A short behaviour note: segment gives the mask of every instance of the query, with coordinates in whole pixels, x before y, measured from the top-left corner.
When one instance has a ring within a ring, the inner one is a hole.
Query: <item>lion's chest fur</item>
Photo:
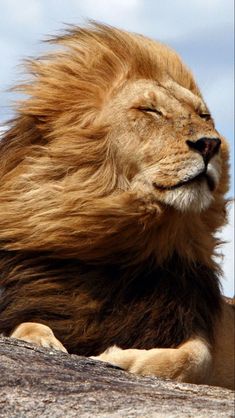
[[[220,296],[218,281],[214,273],[200,265],[186,268],[184,262],[175,255],[162,267],[154,266],[150,260],[137,268],[122,269],[117,265],[102,267],[82,265],[78,260],[54,260],[49,255],[20,254],[3,252],[1,260],[1,269],[5,288],[0,301],[0,329],[7,334],[21,322],[30,321],[41,322],[49,325],[70,352],[85,355],[96,355],[115,343],[123,348],[139,348],[168,347],[176,346],[197,332],[213,338],[214,319],[219,310]]]

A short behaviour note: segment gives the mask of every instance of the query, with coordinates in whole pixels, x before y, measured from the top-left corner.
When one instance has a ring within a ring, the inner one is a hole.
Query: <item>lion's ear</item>
[[[2,176],[5,174],[11,172],[15,168],[23,161],[26,156],[30,154],[31,149],[37,145],[44,145],[46,142],[41,131],[37,126],[37,121],[35,117],[31,116],[23,115],[24,116],[19,116],[10,122],[10,127],[4,134],[0,142],[0,175]]]

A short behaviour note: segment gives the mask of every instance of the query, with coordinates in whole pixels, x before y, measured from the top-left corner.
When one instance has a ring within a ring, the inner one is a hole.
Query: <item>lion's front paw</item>
[[[110,363],[132,373],[145,376],[148,375],[157,376],[163,378],[168,378],[175,379],[181,382],[205,384],[211,371],[211,355],[210,350],[206,342],[198,338],[189,340],[177,348],[155,348],[147,350],[141,349],[124,349],[114,346],[110,348],[96,358],[96,359]]]
[[[105,351],[100,355],[91,357],[93,359],[109,363],[113,365],[121,368],[128,371],[131,371],[132,366],[135,361],[136,361],[136,357],[138,354],[139,350],[133,349],[126,349],[124,350],[116,346],[112,346]]]
[[[51,348],[62,351],[67,353],[66,348],[62,344],[54,335],[53,331],[47,326],[42,324],[37,323],[33,323],[27,322],[29,323],[22,323],[15,329],[11,335],[11,337],[29,342],[42,347]]]

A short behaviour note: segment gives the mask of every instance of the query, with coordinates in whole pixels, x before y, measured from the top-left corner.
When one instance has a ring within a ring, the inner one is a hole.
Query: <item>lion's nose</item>
[[[187,140],[186,142],[189,147],[199,152],[202,156],[206,164],[207,163],[208,163],[211,158],[218,152],[221,144],[221,140],[218,138],[203,137],[196,141]]]

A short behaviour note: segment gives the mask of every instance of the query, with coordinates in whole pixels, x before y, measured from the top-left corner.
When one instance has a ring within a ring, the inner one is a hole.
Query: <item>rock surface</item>
[[[47,349],[39,348],[25,342],[1,337],[0,342],[0,417],[7,418],[20,417],[54,417],[81,417],[85,418],[94,417],[106,418],[117,417],[132,418],[137,417],[141,418],[164,417],[171,418],[180,417],[210,417],[234,417],[234,392],[223,388],[182,384],[150,377],[138,377],[127,373],[112,366],[86,358],[62,353]]]

